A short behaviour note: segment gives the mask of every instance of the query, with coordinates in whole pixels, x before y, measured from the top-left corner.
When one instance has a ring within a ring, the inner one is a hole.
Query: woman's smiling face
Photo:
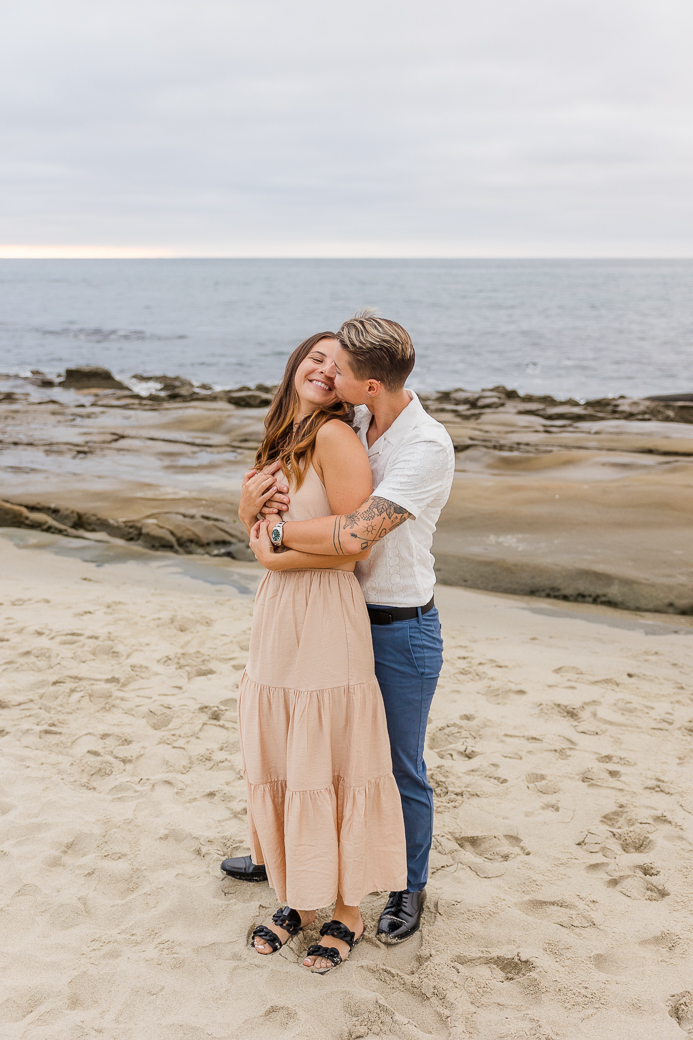
[[[328,407],[337,400],[334,384],[334,357],[338,344],[336,340],[327,338],[319,341],[299,365],[295,375],[295,386],[300,402],[298,418],[304,418],[320,407]]]

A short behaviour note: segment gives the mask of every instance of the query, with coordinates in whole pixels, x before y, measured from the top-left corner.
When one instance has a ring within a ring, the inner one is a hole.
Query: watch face
[[[279,543],[281,535],[281,530],[277,528],[274,528],[271,533],[271,540],[275,543]]]

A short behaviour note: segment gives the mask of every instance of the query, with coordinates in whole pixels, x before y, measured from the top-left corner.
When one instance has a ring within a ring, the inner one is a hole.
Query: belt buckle
[[[378,616],[378,620],[373,623],[387,625],[394,623],[394,618],[390,612],[378,609],[368,611],[372,621],[375,614]]]

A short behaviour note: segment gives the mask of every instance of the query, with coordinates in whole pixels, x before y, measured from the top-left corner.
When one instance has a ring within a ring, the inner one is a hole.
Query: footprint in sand
[[[161,705],[156,706],[148,707],[144,713],[144,719],[153,730],[161,730],[167,728],[174,718],[174,711]]]
[[[341,1016],[338,1011],[336,1017],[344,1017],[347,1023],[346,1030],[339,1035],[346,1040],[358,1040],[358,1038],[382,1036],[402,1038],[402,1040],[433,1040],[438,1037],[446,1037],[450,1035],[446,1028],[443,1032],[439,1027],[433,1032],[421,1031],[413,1021],[393,1009],[384,997],[377,995],[368,996],[361,994],[357,995],[343,992]]]
[[[657,829],[653,824],[632,812],[625,809],[618,809],[601,816],[601,822],[609,828],[610,832],[625,853],[643,853],[648,852],[657,844],[650,834]]]
[[[497,835],[493,834],[477,835],[456,835],[451,836],[467,856],[462,862],[480,877],[489,878],[501,876],[506,872],[508,861],[522,855],[527,856],[531,854],[520,838],[513,835]]]
[[[634,826],[621,831],[612,831],[614,835],[625,853],[642,853],[650,851],[655,845],[655,841],[651,838],[647,829],[639,826]]]
[[[642,963],[643,957],[629,949],[614,948],[602,953],[594,954],[590,959],[595,968],[602,974],[613,976],[619,976],[626,975],[634,971],[642,970]]]
[[[371,962],[364,964],[360,957],[354,964],[358,979],[358,993],[341,990],[343,1012],[348,1022],[345,1040],[376,1036],[398,1037],[405,1040],[442,1040],[450,1035],[447,1023],[442,1019],[431,1000],[405,975],[387,966]]]
[[[572,722],[580,721],[583,717],[585,708],[581,705],[576,705],[559,702],[545,702],[537,704],[537,710],[542,714],[550,716],[556,716],[567,719]]]
[[[29,1016],[39,1011],[44,1004],[49,1006],[52,995],[49,988],[35,984],[15,989],[11,996],[9,988],[5,991],[6,995],[0,1006],[0,1012],[3,1023],[20,1023]]]
[[[682,940],[680,936],[673,932],[663,931],[647,939],[640,941],[640,945],[646,948],[653,947],[660,950],[673,951],[682,944]]]
[[[690,990],[674,994],[669,999],[669,1014],[677,1023],[688,1036],[693,1036],[693,994]]]
[[[517,904],[518,909],[528,916],[551,922],[564,928],[585,928],[596,927],[593,915],[574,903],[564,899],[550,900],[530,899]]]
[[[211,662],[208,656],[199,651],[178,654],[172,658],[172,661],[179,670],[184,670],[189,681],[198,677],[203,677],[216,674],[216,669],[211,667]]]
[[[611,879],[606,882],[607,887],[615,889],[628,898],[635,900],[660,901],[670,895],[669,891],[661,884],[656,884],[648,877],[638,874],[631,874]]]
[[[612,862],[603,861],[586,868],[592,873],[606,873],[611,875],[605,883],[607,887],[616,890],[628,898],[636,900],[659,901],[671,894],[661,879],[655,882],[652,878],[659,878],[661,870],[655,863],[647,861],[636,864],[628,862],[623,865],[619,863],[615,845],[620,846],[621,851],[629,855],[648,852],[657,845],[652,835],[658,826],[644,815],[621,807],[606,814],[600,819],[609,829],[613,844],[604,841],[604,835],[599,832],[588,832],[578,844],[590,853],[600,853]]]
[[[572,724],[576,732],[586,735],[601,735],[604,731],[604,727],[595,717],[600,701],[587,701],[578,705],[560,702],[545,702],[537,705],[537,710],[542,714],[564,719]]]
[[[484,697],[491,703],[500,705],[504,705],[511,701],[514,697],[526,696],[528,691],[523,688],[514,687],[505,684],[504,685],[490,686],[481,692]]]
[[[459,723],[451,723],[446,725],[437,727],[430,730],[427,737],[428,746],[437,752],[440,758],[449,758],[453,760],[469,760],[481,754],[469,742],[469,731]]]
[[[519,837],[512,835],[503,835],[487,834],[485,835],[452,835],[457,844],[464,850],[482,859],[495,862],[504,862],[521,855],[529,856],[530,852]]]
[[[604,764],[610,763],[617,766],[632,766],[636,764],[633,761],[624,757],[612,754],[606,754],[597,757],[597,762]]]
[[[580,776],[582,782],[591,786],[596,787],[608,788],[621,791],[627,790],[627,788],[621,780],[622,774],[620,769],[612,769],[601,766],[595,764],[584,770]]]
[[[249,1040],[273,1037],[292,1038],[304,1035],[301,1022],[297,1012],[293,1007],[282,1005],[271,1005],[262,1014],[244,1021],[230,1036],[235,1040]]]
[[[557,782],[552,780],[542,773],[534,772],[530,772],[525,775],[525,780],[529,789],[541,794],[552,795],[560,792],[560,786]]]
[[[519,952],[512,957],[506,956],[482,956],[469,958],[456,955],[453,960],[475,975],[494,981],[503,982],[511,982],[523,978],[537,970],[538,965],[529,958],[523,959]]]
[[[463,741],[467,735],[463,726],[458,723],[450,723],[445,725],[436,727],[429,728],[427,735],[427,743],[430,748],[437,750]]]
[[[436,807],[440,809],[451,809],[459,807],[463,802],[465,795],[465,784],[462,778],[458,777],[449,769],[442,765],[432,767],[428,771],[428,779],[433,790]]]

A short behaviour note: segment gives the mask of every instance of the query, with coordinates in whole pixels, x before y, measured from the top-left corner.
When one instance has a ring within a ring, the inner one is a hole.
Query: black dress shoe
[[[409,892],[405,890],[391,892],[387,904],[380,917],[377,933],[377,938],[386,943],[398,943],[408,938],[419,929],[426,897],[425,890],[418,892]]]
[[[222,861],[221,866],[222,871],[231,877],[240,880],[255,882],[263,882],[267,881],[267,876],[265,866],[254,864],[250,856],[228,858]]]

